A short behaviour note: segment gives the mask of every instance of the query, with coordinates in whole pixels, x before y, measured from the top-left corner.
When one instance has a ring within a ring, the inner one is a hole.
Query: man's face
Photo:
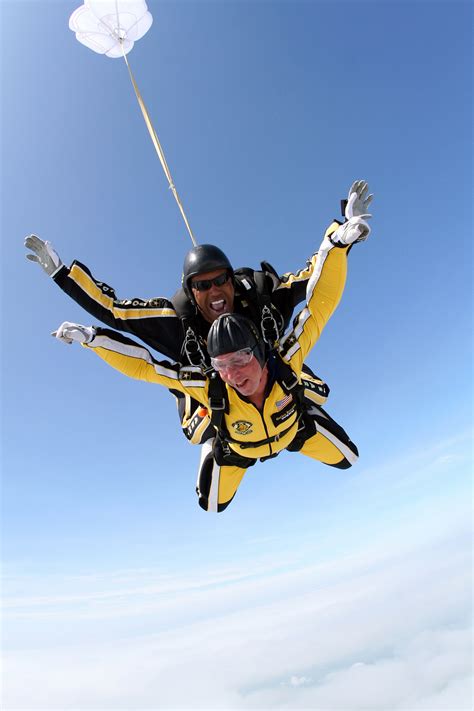
[[[235,353],[230,353],[219,356],[219,374],[223,381],[229,384],[241,394],[247,397],[251,396],[256,392],[260,385],[264,370],[255,356],[251,355],[251,360],[245,365],[235,364]]]
[[[232,313],[234,306],[234,288],[232,280],[227,270],[223,269],[218,269],[213,271],[200,274],[196,276],[192,277],[190,285],[192,289],[194,299],[205,320],[211,323],[224,313]],[[209,282],[210,288],[203,290],[199,290],[192,285],[197,282]],[[211,280],[218,279],[226,274],[228,278],[223,284],[219,285],[214,284]]]

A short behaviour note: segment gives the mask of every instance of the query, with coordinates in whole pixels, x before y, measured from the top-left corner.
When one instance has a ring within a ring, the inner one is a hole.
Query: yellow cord
[[[135,80],[126,55],[121,44],[123,54],[128,70],[130,77],[140,108],[151,138],[167,179],[171,190],[174,196],[184,221],[194,247],[197,244],[175,186],[162,148],[146,107]]]

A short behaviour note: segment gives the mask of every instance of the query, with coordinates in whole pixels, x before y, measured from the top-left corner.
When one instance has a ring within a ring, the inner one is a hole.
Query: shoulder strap
[[[192,319],[196,313],[196,309],[194,305],[188,297],[182,288],[179,288],[175,293],[171,299],[172,304],[177,314],[180,319]]]
[[[241,296],[256,300],[261,307],[270,304],[272,291],[282,282],[276,271],[267,261],[261,261],[261,270],[256,270],[246,267],[242,267],[234,271],[234,276]]]
[[[291,367],[280,357],[278,353],[274,353],[274,361],[276,366],[277,380],[285,392],[292,394],[298,406],[300,413],[303,409],[304,387]]]
[[[180,320],[183,333],[183,343],[181,353],[186,356],[191,365],[199,367],[204,373],[208,366],[204,350],[204,343],[198,334],[197,321],[197,314],[195,306],[188,297],[181,287],[174,295],[171,300],[174,308]]]
[[[209,381],[208,397],[209,403],[211,424],[215,427],[222,440],[227,438],[228,434],[224,425],[224,415],[229,412],[229,404],[227,390],[225,384],[215,370],[210,370],[207,374]]]
[[[262,270],[258,271],[247,268],[241,268],[235,271],[235,278],[240,297],[246,301],[252,318],[256,323],[260,322],[261,331],[264,339],[272,348],[276,345],[284,329],[284,320],[271,299],[272,290],[280,280],[273,267],[266,262],[261,262]]]
[[[262,271],[265,272],[271,276],[276,282],[278,285],[281,281],[280,277],[273,266],[268,262],[266,261],[262,261],[261,264]]]
[[[284,317],[272,302],[271,295],[273,291],[281,283],[281,279],[272,265],[265,261],[261,261],[261,266],[262,270],[255,272],[255,280],[259,304],[261,311],[261,327],[263,338],[270,347],[275,348],[278,344],[279,338],[282,336],[285,329]],[[271,281],[271,287],[268,285]]]

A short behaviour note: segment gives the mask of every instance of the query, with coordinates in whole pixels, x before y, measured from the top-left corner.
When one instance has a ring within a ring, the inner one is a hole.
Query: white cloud
[[[8,661],[4,705],[5,709],[181,709],[185,708],[220,709],[327,709],[409,711],[416,709],[470,709],[468,680],[470,671],[469,582],[469,546],[464,538],[455,537],[443,548],[422,546],[404,557],[370,560],[366,554],[350,563],[342,560],[330,566],[314,566],[257,580],[237,580],[179,597],[168,628],[154,620],[158,607],[154,609],[146,635],[123,629],[123,636],[102,644],[96,641],[97,624],[107,632],[103,622],[85,619],[81,645],[70,639],[59,647],[13,651]],[[203,606],[203,619],[190,618],[189,607]],[[58,624],[68,626],[64,617]],[[179,621],[180,608],[185,616]]]
[[[4,674],[3,708],[91,711],[129,709],[310,709],[316,711],[467,711],[471,709],[471,554],[470,523],[465,488],[433,494],[427,485],[427,496],[390,512],[385,528],[374,512],[375,525],[354,529],[354,521],[347,519],[347,529],[342,528],[337,539],[338,555],[329,545],[333,530],[326,531],[326,538],[301,537],[297,549],[291,539],[278,556],[260,548],[260,556],[212,569],[185,569],[172,575],[150,569],[119,571],[113,574],[30,580],[31,596],[10,594],[4,622],[4,636],[10,647]],[[362,511],[370,524],[370,505]],[[24,579],[15,589],[29,589]],[[410,481],[405,469],[403,481]]]
[[[294,687],[298,687],[306,685],[310,683],[311,683],[311,679],[307,677],[302,676],[300,677],[293,675],[290,679],[289,684]]]

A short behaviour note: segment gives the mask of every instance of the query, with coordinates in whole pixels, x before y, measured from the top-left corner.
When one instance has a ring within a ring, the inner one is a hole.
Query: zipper
[[[270,437],[265,421],[263,414],[257,406],[253,403],[249,402],[248,404],[251,404],[257,411],[261,419],[266,436],[266,439]],[[268,443],[269,450],[269,455],[265,455],[263,456],[268,456],[272,454],[273,454],[271,443]],[[276,437],[275,441],[279,441],[279,435],[277,434],[274,436]],[[265,401],[264,400],[263,408],[264,410],[265,405]]]

